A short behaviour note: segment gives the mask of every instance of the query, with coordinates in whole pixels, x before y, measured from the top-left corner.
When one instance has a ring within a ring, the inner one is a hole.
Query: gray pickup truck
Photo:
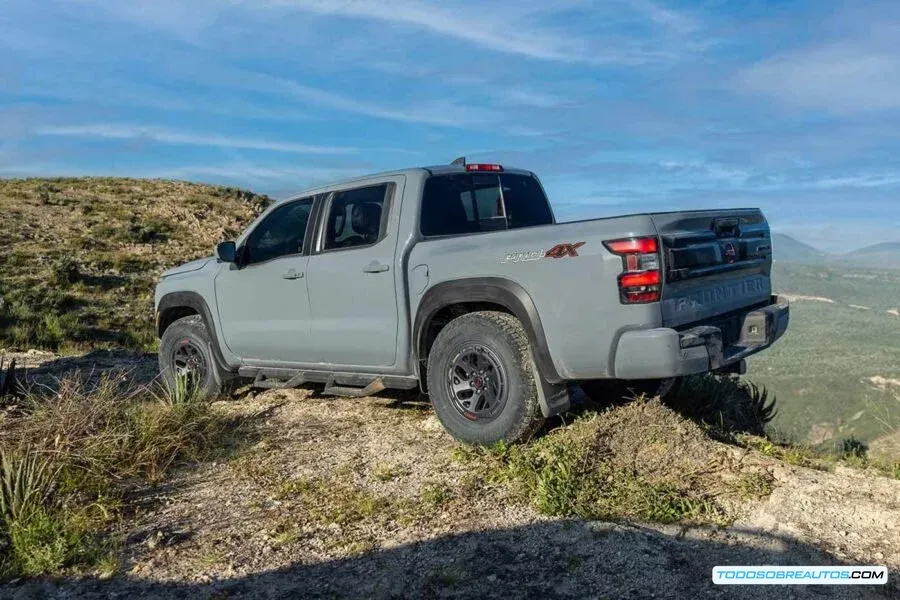
[[[532,435],[547,417],[568,410],[572,381],[586,388],[623,379],[651,392],[661,392],[684,375],[715,371],[743,372],[744,358],[767,347],[784,334],[789,322],[789,303],[771,293],[772,248],[768,224],[758,208],[640,214],[557,223],[542,186],[533,172],[456,159],[453,164],[383,173],[315,189],[272,204],[237,240],[219,243],[215,255],[164,272],[155,290],[161,372],[168,381],[189,376],[205,394],[215,394],[241,378],[267,388],[293,387],[309,382],[324,384],[327,395],[366,396],[388,388],[415,389],[428,393],[441,424],[457,439],[472,443],[513,442]]]

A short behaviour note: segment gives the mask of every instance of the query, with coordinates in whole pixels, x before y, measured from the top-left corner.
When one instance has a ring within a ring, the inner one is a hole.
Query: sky
[[[539,175],[561,220],[647,211],[746,206],[761,207],[775,229],[822,248],[840,251],[900,238],[900,2],[757,1],[551,0],[151,0],[0,0],[0,177],[94,175],[174,178],[238,186],[280,197],[314,185],[377,171],[447,163],[459,156],[533,170]]]

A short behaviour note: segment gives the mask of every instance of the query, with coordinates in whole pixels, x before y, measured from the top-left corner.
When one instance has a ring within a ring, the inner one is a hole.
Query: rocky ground
[[[900,482],[841,468],[832,473],[794,467],[745,450],[732,449],[763,466],[773,477],[773,492],[760,501],[747,501],[740,518],[729,527],[621,524],[546,518],[498,484],[476,480],[459,456],[459,448],[435,420],[426,403],[407,393],[358,400],[321,397],[315,388],[245,394],[238,399],[216,403],[220,410],[245,417],[232,448],[210,461],[187,466],[154,489],[136,491],[131,501],[136,508],[122,525],[124,560],[119,574],[109,579],[16,582],[0,588],[1,598],[296,598],[391,598],[750,597],[820,598],[900,597],[896,580],[885,586],[714,587],[709,579],[714,565],[885,564],[895,573],[900,569]],[[148,382],[154,375],[154,356],[97,352],[90,358],[29,357],[35,381],[50,382],[65,369],[121,370]]]

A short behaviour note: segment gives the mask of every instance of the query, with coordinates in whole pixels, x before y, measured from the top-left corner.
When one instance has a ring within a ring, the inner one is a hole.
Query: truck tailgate
[[[660,236],[664,278],[661,300],[663,326],[675,328],[701,322],[719,325],[727,338],[730,328],[727,322],[729,313],[769,303],[771,294],[771,278],[772,248],[768,223],[759,209],[722,210],[658,213],[650,216]],[[723,322],[714,322],[720,317]]]

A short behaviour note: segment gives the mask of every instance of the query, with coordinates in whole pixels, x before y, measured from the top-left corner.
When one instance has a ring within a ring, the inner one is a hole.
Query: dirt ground
[[[132,502],[139,508],[123,522],[125,559],[119,574],[107,580],[90,579],[15,583],[0,588],[0,598],[440,598],[648,598],[847,598],[900,597],[900,587],[893,578],[887,586],[713,586],[710,573],[715,565],[771,565],[882,564],[895,573],[900,569],[900,482],[843,469],[830,473],[794,467],[757,455],[774,477],[774,490],[766,499],[746,504],[743,517],[727,528],[604,523],[546,518],[508,495],[503,485],[474,485],[468,469],[457,457],[459,447],[439,426],[427,405],[409,394],[360,399],[327,398],[313,388],[248,394],[237,400],[216,403],[222,411],[246,417],[234,448],[217,460],[186,466],[155,488],[135,493]],[[150,381],[154,367],[152,355],[96,355],[90,359],[48,359],[32,374],[50,379],[66,368],[121,369]]]

